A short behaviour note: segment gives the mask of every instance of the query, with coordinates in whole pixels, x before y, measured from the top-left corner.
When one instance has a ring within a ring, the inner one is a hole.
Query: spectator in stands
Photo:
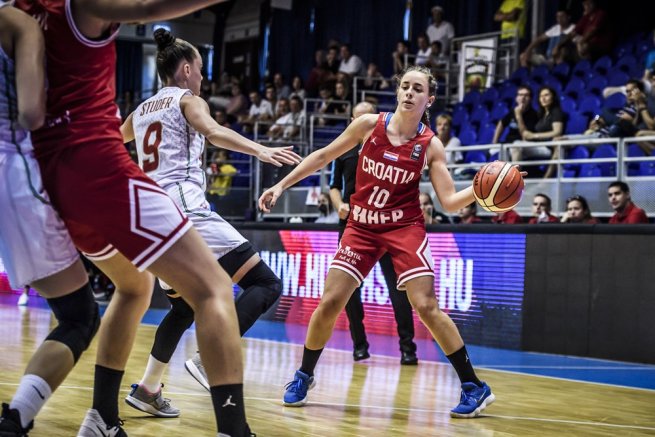
[[[425,33],[429,39],[430,43],[437,41],[441,43],[442,50],[445,55],[450,54],[450,49],[451,39],[454,37],[455,33],[453,25],[449,22],[443,19],[444,11],[441,6],[435,6],[431,8],[432,22],[427,28]]]
[[[629,187],[625,182],[619,181],[611,183],[608,188],[608,197],[610,205],[615,212],[608,222],[611,224],[630,224],[649,223],[648,218],[644,210],[638,207],[632,202]]]
[[[232,128],[231,124],[228,119],[227,115],[225,111],[221,109],[219,109],[214,112],[214,117],[217,123],[222,126],[230,129]]]
[[[573,31],[565,35],[557,45],[554,51],[554,55],[558,56],[560,51],[565,45],[571,41],[575,43],[578,57],[582,59],[594,60],[609,53],[612,47],[612,37],[609,20],[605,11],[597,7],[597,0],[583,0],[583,14]]]
[[[296,96],[295,96],[290,99],[289,104],[290,112],[277,119],[274,125],[269,129],[268,134],[271,139],[281,139],[288,140],[300,138],[305,122],[305,114],[302,101]]]
[[[417,51],[414,63],[416,65],[426,65],[430,57],[431,53],[431,48],[427,36],[424,34],[419,34],[417,37]]]
[[[470,224],[483,222],[481,218],[477,216],[477,204],[478,203],[474,202],[469,205],[465,207],[458,210],[457,213],[460,219],[458,224]]]
[[[431,195],[425,192],[421,192],[419,196],[420,207],[423,213],[424,220],[426,225],[433,224],[450,224],[451,222],[449,217],[441,212],[437,211],[434,205]]]
[[[539,193],[534,196],[532,203],[532,213],[533,217],[530,218],[528,224],[551,223],[558,223],[559,219],[555,216],[551,214],[552,202],[549,196],[543,193]]]
[[[276,120],[286,115],[290,112],[290,104],[289,99],[285,98],[283,98],[278,100],[276,106],[275,104],[274,119]]]
[[[316,112],[323,114],[328,114],[333,115],[337,114],[338,105],[334,102],[334,98],[331,87],[327,85],[321,86],[320,93],[321,101]],[[334,125],[338,123],[339,121],[335,119],[323,118],[318,119],[319,126]]]
[[[396,49],[392,54],[393,62],[393,70],[394,74],[398,74],[403,71],[406,65],[406,56],[409,55],[409,42],[405,40],[401,40],[397,42]]]
[[[315,221],[315,223],[334,224],[339,223],[339,217],[337,212],[333,206],[328,192],[322,192],[319,197],[318,206],[319,213],[319,217]]]
[[[576,224],[596,224],[600,223],[598,219],[594,218],[591,213],[587,200],[582,196],[576,195],[568,198],[566,201],[566,209],[561,219],[561,223]]]
[[[507,143],[522,140],[522,137],[516,115],[520,113],[524,130],[534,131],[537,122],[539,118],[537,112],[533,109],[531,104],[532,92],[530,88],[526,86],[520,86],[517,91],[517,94],[515,99],[516,103],[514,110],[509,112],[505,117],[498,122],[493,138],[493,143],[498,143],[502,134],[507,126],[508,132],[505,141]]]
[[[315,64],[309,74],[305,84],[305,88],[308,97],[314,98],[319,95],[320,88],[329,78],[330,73],[327,66],[325,51],[319,49],[315,53]]]
[[[335,85],[335,100],[341,101],[335,105],[335,114],[350,115],[350,105],[349,103],[351,99],[349,83],[344,80],[340,80]]]
[[[284,82],[284,78],[282,74],[278,72],[274,74],[273,81],[273,85],[275,89],[277,101],[283,98],[289,98],[291,91],[289,86]]]
[[[641,116],[638,110],[638,100],[642,101],[642,105],[645,105],[644,97],[644,85],[639,79],[630,79],[625,86],[626,94],[626,105],[614,114],[607,113],[595,116],[590,123],[588,130],[582,135],[588,137],[634,137],[639,129]],[[570,138],[575,136],[567,136]]]
[[[369,63],[367,69],[366,75],[364,80],[362,86],[364,90],[377,91],[388,89],[390,86],[389,82],[387,81],[379,70],[377,65],[374,63]]]
[[[260,122],[269,121],[273,119],[273,109],[270,102],[262,98],[258,91],[252,91],[249,96],[251,104],[248,115],[241,118],[239,122],[241,123],[245,132],[253,132],[254,124],[259,121]]]
[[[340,65],[339,54],[339,46],[329,46],[326,57],[326,64],[328,71],[330,74],[331,79],[334,79],[339,70]]]
[[[340,48],[340,53],[341,61],[339,67],[339,72],[348,75],[351,79],[356,76],[364,76],[364,65],[361,59],[356,55],[351,52],[351,47],[347,44],[342,44]]]
[[[443,53],[441,41],[437,40],[430,43],[430,56],[426,65],[432,69],[443,69],[447,67],[448,61],[448,57]],[[439,73],[435,76],[439,79],[445,78],[444,72],[437,72]]]
[[[209,181],[208,194],[215,196],[224,196],[228,194],[231,186],[233,177],[239,172],[234,166],[229,163],[230,156],[228,150],[224,149],[217,149],[212,156],[211,163],[207,170]]]
[[[238,83],[233,83],[231,87],[231,96],[228,104],[225,109],[228,119],[232,122],[236,121],[239,117],[247,114],[248,110],[248,102],[246,96],[243,94],[241,85]]]
[[[459,139],[452,134],[452,117],[447,114],[441,114],[436,117],[435,123],[437,136],[444,146],[446,151],[447,163],[452,164],[458,163],[463,161],[463,155],[461,151],[452,151],[452,148],[461,147],[461,143]]]
[[[273,118],[276,118],[276,116],[278,112],[278,103],[279,103],[277,98],[274,86],[271,84],[267,84],[265,88],[265,96],[264,94],[265,100],[269,101],[273,109]]]
[[[572,46],[568,45],[562,46],[558,52],[556,58],[553,54],[554,49],[563,37],[565,35],[573,31],[575,24],[571,23],[570,11],[562,8],[557,11],[556,16],[556,24],[551,27],[543,33],[534,38],[526,48],[520,55],[520,62],[522,67],[527,67],[545,64],[550,66],[564,62],[568,62],[572,61]],[[535,49],[547,41],[548,45],[545,54],[535,53]]]
[[[551,141],[562,136],[564,131],[565,119],[565,115],[560,107],[560,100],[556,92],[553,88],[544,85],[539,92],[539,103],[538,120],[533,130],[528,129],[523,120],[522,113],[519,112],[516,116],[523,139],[527,141]],[[523,159],[558,159],[558,152],[556,147],[540,146],[542,147],[518,148],[511,148],[512,161],[519,161]],[[550,164],[544,174],[544,178],[550,178],[555,171],[556,165]]]
[[[519,224],[523,223],[522,217],[512,209],[508,211],[502,213],[498,213],[491,219],[492,223],[499,224]]]
[[[294,76],[292,80],[291,92],[290,97],[296,96],[299,97],[303,103],[306,97],[306,90],[304,89],[302,79],[298,76]]]
[[[514,37],[518,34],[519,39],[523,38],[525,32],[525,28],[527,17],[525,0],[504,0],[494,16],[494,21],[501,22],[501,39],[510,39]]]

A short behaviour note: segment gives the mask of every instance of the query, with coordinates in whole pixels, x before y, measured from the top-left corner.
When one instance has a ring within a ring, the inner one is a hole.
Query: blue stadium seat
[[[489,118],[489,112],[485,106],[477,106],[473,111],[470,116],[469,121],[479,126],[485,123]]]
[[[584,81],[577,77],[573,77],[568,83],[564,89],[564,93],[570,97],[577,100],[580,97],[584,90],[586,85]]]
[[[568,149],[565,153],[566,159],[588,159],[590,155],[588,149],[584,146],[577,146]],[[576,163],[572,164],[563,164],[564,177],[576,177],[580,171],[581,165],[580,163]]]
[[[495,88],[492,87],[487,89],[481,96],[480,103],[484,104],[490,110],[498,99],[499,97],[499,91]]]
[[[552,71],[553,75],[560,79],[560,81],[565,82],[567,81],[570,73],[571,68],[569,64],[567,63],[560,63],[555,66]]]
[[[586,88],[586,92],[595,94],[600,97],[604,88],[606,88],[608,83],[607,79],[603,76],[596,76],[588,82]]]
[[[489,160],[489,162],[491,162],[495,161],[499,159],[499,152],[497,152],[490,155]]]
[[[563,89],[561,81],[555,76],[551,75],[549,75],[544,78],[542,85],[544,86],[548,86],[552,88],[556,91],[558,95],[561,95]]]
[[[591,94],[585,94],[579,102],[577,112],[588,117],[593,116],[600,113],[601,103],[600,98],[595,95]]]
[[[579,172],[578,177],[582,178],[589,177],[599,177],[601,176],[601,172],[600,168],[597,166],[598,165],[585,163],[586,164],[581,164]]]
[[[505,86],[501,89],[499,98],[504,101],[509,105],[513,105],[515,101],[516,96],[518,88],[518,87],[510,84]]]
[[[615,68],[620,70],[625,73],[629,73],[633,71],[634,67],[637,63],[637,59],[632,54],[628,54],[618,59]]]
[[[472,151],[466,152],[464,159],[465,164],[466,163],[486,163],[487,159],[486,152],[481,150],[475,150],[477,151]]]
[[[592,154],[592,158],[615,158],[617,154],[615,146],[610,144],[605,144],[597,146],[597,147]],[[598,166],[600,170],[603,177],[612,177],[616,176],[616,164],[607,162],[605,163],[599,163]]]
[[[465,128],[459,133],[458,137],[464,146],[468,145],[472,145],[476,144],[477,138],[477,134],[475,130],[471,128]]]
[[[452,123],[454,127],[459,127],[468,122],[469,118],[469,116],[468,111],[464,108],[463,108],[453,113],[452,119]]]
[[[614,58],[619,59],[633,52],[634,48],[634,46],[633,42],[629,41],[623,41],[616,46],[614,50]]]
[[[612,70],[608,77],[608,86],[621,86],[625,85],[630,78],[629,74],[621,70]]]
[[[507,105],[504,101],[498,101],[494,106],[490,114],[490,121],[496,123],[508,114],[510,110]]]
[[[541,65],[536,67],[531,71],[530,78],[534,81],[540,84],[543,83],[544,78],[549,75],[549,70],[547,66],[545,65]]]
[[[479,91],[477,90],[471,90],[465,94],[462,103],[470,110],[476,106],[479,103],[481,95]]]
[[[477,140],[479,144],[488,144],[492,143],[494,134],[495,133],[496,125],[492,123],[486,123],[481,125],[478,132]]]
[[[511,74],[509,81],[510,81],[516,85],[520,85],[525,82],[528,78],[530,74],[529,70],[525,67],[520,67]]]
[[[572,134],[582,134],[587,129],[588,125],[588,119],[584,116],[578,113],[571,113],[565,129],[565,134],[569,135]]]
[[[593,66],[593,70],[601,74],[602,75],[606,75],[609,71],[612,66],[612,60],[610,56],[605,55],[601,57],[595,62]]]
[[[603,104],[603,108],[605,108],[613,112],[618,110],[625,106],[627,100],[625,94],[618,92],[620,93],[615,93],[606,98]]]
[[[647,155],[638,145],[633,143],[627,146],[627,157],[643,157]],[[633,162],[629,162],[627,166],[628,172],[628,176],[636,176],[640,175],[640,167],[643,162],[635,161]]]
[[[582,77],[586,76],[587,73],[591,71],[591,65],[589,61],[587,60],[580,60],[574,67],[572,73],[573,76],[578,77]]]
[[[570,115],[574,113],[576,111],[577,105],[575,101],[570,97],[566,95],[561,95],[560,98],[560,104],[562,111]]]

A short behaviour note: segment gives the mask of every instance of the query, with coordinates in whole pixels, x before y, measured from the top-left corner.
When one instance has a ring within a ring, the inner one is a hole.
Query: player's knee
[[[420,298],[416,299],[412,302],[412,306],[420,317],[424,318],[434,314],[432,313],[439,311],[438,304],[436,298]]]
[[[257,265],[250,269],[238,283],[241,288],[248,293],[255,291],[262,294],[265,305],[268,308],[274,304],[279,298],[282,292],[282,283],[280,279],[270,268],[264,261],[260,260]]]
[[[192,323],[194,316],[194,312],[190,305],[181,297],[171,297],[167,291],[167,296],[171,305],[170,315],[182,321],[190,320]],[[169,290],[174,294],[175,294],[175,290]]]
[[[51,331],[46,340],[56,341],[64,344],[70,349],[76,362],[84,351],[88,348],[99,327],[100,321],[98,306],[94,299],[90,285],[87,283],[84,287],[72,293],[58,298],[48,299],[49,305],[58,321],[58,325]]]

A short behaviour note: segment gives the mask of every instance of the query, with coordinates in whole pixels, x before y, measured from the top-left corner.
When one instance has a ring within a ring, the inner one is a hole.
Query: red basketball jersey
[[[377,226],[380,230],[409,225],[417,222],[424,223],[423,217],[419,202],[419,184],[422,172],[427,162],[426,154],[428,146],[434,134],[431,129],[422,123],[418,126],[416,136],[406,143],[399,146],[392,146],[385,131],[393,113],[381,113],[373,131],[361,150],[358,162],[355,193],[350,197],[351,211],[349,222],[355,225],[361,224]]]
[[[118,25],[112,27],[102,39],[88,39],[75,26],[71,9],[70,0],[16,0],[16,6],[35,18],[41,25],[45,39],[47,63],[47,112],[45,126],[32,133],[32,139],[37,157],[47,155],[48,151],[83,144],[92,144],[97,141],[115,140],[122,144],[122,139],[119,131],[120,123],[118,109],[114,101],[116,92],[115,84],[116,58],[114,39],[118,30]]]

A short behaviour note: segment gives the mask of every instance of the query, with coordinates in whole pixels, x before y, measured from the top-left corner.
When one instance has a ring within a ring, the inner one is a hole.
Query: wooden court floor
[[[469,420],[451,419],[447,413],[458,402],[459,390],[456,375],[449,365],[423,361],[416,367],[400,366],[396,358],[375,356],[363,363],[353,363],[351,353],[326,349],[317,370],[317,387],[310,392],[309,403],[305,408],[289,408],[281,405],[282,394],[301,358],[302,346],[254,339],[244,339],[246,405],[249,424],[258,436],[531,436],[535,435],[570,436],[655,435],[655,391],[641,390],[539,377],[480,369],[479,376],[490,384],[497,398],[483,417]],[[195,351],[194,332],[187,332],[175,354],[165,378],[165,395],[183,412],[179,418],[169,419],[154,418],[131,408],[121,401],[120,412],[129,436],[216,436],[209,394],[184,370],[183,361]],[[47,310],[39,308],[20,309],[10,305],[0,305],[0,399],[5,402],[9,400],[34,349],[50,329],[51,318]],[[65,382],[54,395],[38,417],[31,437],[74,436],[91,401],[95,341]],[[127,394],[130,384],[139,380],[147,360],[155,330],[152,326],[142,325],[126,371],[121,398]]]

